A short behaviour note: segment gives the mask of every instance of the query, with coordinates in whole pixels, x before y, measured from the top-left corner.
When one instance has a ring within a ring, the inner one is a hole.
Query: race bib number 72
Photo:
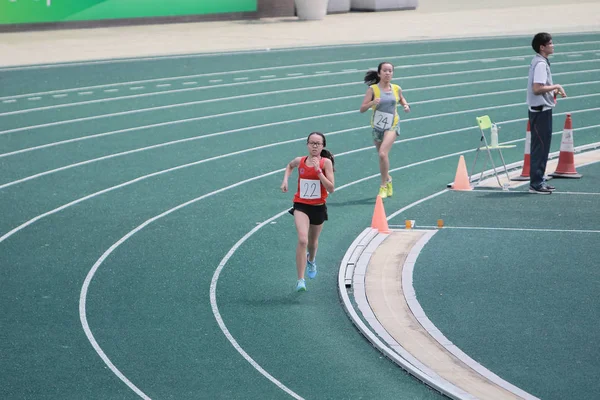
[[[321,196],[321,180],[300,179],[300,198],[305,199],[319,199]]]

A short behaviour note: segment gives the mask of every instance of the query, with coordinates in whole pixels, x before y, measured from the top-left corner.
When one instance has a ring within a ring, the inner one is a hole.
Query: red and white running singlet
[[[293,201],[295,202],[312,205],[324,204],[329,193],[321,182],[315,169],[313,166],[307,166],[305,163],[307,157],[303,157],[300,162],[298,169],[299,173],[298,184],[298,188]],[[319,165],[320,168],[323,169],[325,158],[321,158]]]

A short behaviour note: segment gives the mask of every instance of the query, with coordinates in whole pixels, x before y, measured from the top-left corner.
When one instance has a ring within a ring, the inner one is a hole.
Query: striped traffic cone
[[[577,173],[574,163],[574,145],[572,123],[571,114],[567,114],[564,126],[560,149],[558,164],[555,172],[549,175],[555,178],[581,178],[581,174]]]
[[[520,176],[510,179],[513,181],[530,181],[530,156],[531,138],[530,123],[528,119],[526,130],[526,137],[524,151],[524,158],[522,171]]]

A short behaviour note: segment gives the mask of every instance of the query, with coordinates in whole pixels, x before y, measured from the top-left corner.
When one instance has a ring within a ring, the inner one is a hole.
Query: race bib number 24
[[[383,112],[376,110],[374,114],[373,122],[375,127],[382,130],[387,130],[391,128],[394,120],[394,114],[388,113]]]

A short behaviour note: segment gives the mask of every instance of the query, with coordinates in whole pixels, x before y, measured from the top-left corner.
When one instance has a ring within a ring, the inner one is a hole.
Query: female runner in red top
[[[307,291],[304,277],[305,271],[308,267],[307,275],[312,279],[317,275],[317,269],[315,259],[318,246],[318,239],[321,232],[323,222],[328,219],[327,214],[326,199],[329,193],[334,193],[334,158],[332,153],[325,149],[326,143],[325,136],[319,132],[313,132],[307,137],[308,156],[294,158],[286,167],[281,189],[284,193],[288,191],[288,179],[294,168],[298,168],[299,172],[297,191],[294,197],[294,205],[290,212],[294,217],[295,224],[298,235],[298,242],[296,252],[296,263],[298,278],[295,291]]]

